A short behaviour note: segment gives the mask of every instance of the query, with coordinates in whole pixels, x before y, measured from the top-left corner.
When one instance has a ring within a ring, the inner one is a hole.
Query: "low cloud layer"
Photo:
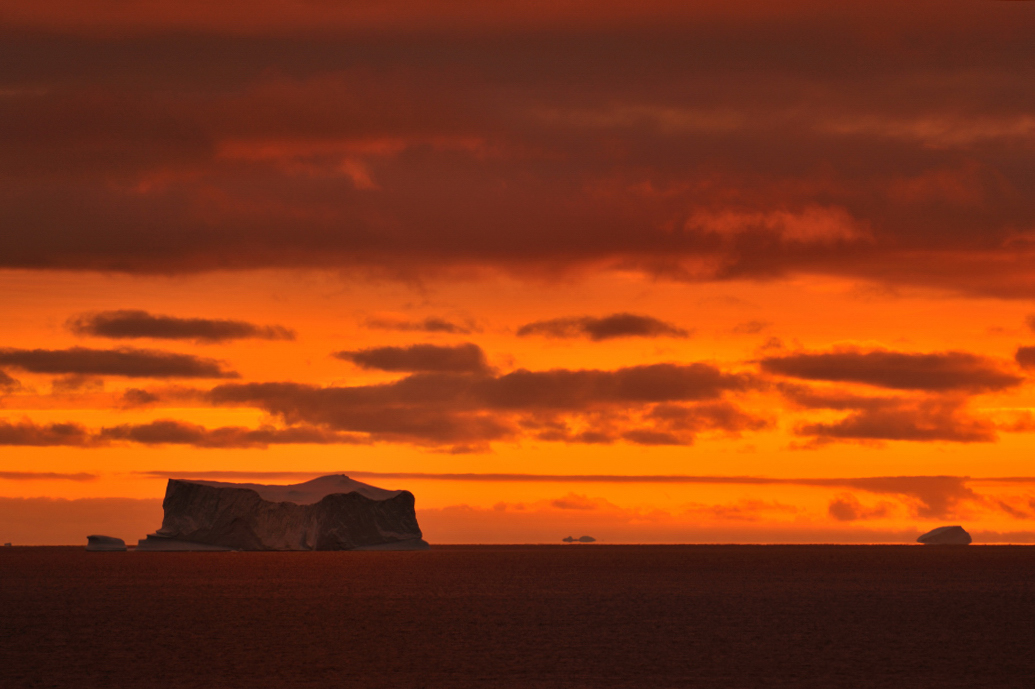
[[[698,429],[723,429],[733,433],[765,423],[731,406],[713,404],[727,393],[748,390],[755,384],[749,375],[725,373],[712,365],[698,363],[637,366],[608,371],[559,369],[543,371],[518,370],[502,375],[467,373],[416,373],[389,384],[345,387],[323,387],[286,382],[219,385],[207,395],[212,404],[257,407],[290,424],[305,423],[341,431],[369,434],[372,439],[469,448],[484,448],[493,441],[527,436],[571,442],[609,443],[621,439],[640,444],[689,444]]]
[[[204,343],[214,343],[247,338],[274,340],[293,340],[297,336],[293,330],[278,325],[262,326],[242,321],[222,319],[187,318],[151,314],[142,310],[116,310],[84,314],[71,318],[67,324],[70,330],[76,334],[117,339],[151,338],[156,339],[191,340]]]
[[[189,355],[155,350],[124,348],[112,349],[92,349],[79,347],[60,350],[34,349],[0,349],[0,365],[13,367],[33,373],[96,376],[108,375],[135,378],[238,378],[238,374],[225,368],[216,360]]]
[[[428,344],[418,344],[405,347],[387,346],[351,351],[341,351],[334,354],[335,358],[350,361],[363,368],[395,372],[415,372],[488,373],[489,367],[484,353],[478,345],[471,343],[449,346],[443,346]]]
[[[562,318],[532,322],[520,327],[516,334],[520,337],[538,335],[555,338],[586,338],[596,341],[628,337],[645,337],[649,338],[664,337],[687,338],[691,333],[687,330],[652,317],[627,313],[620,313],[598,318],[589,316]]]
[[[91,436],[85,427],[76,423],[61,423],[39,424],[28,421],[11,422],[4,420],[0,420],[0,446],[33,446],[37,447],[58,446],[87,446],[91,444]]]
[[[82,482],[93,481],[97,479],[98,475],[94,473],[82,472],[71,473],[53,472],[11,471],[0,471],[0,479],[15,481],[69,481]]]
[[[799,423],[794,430],[797,435],[812,438],[807,447],[817,447],[830,442],[839,441],[871,443],[889,440],[923,442],[943,441],[967,443],[972,442],[991,442],[997,439],[997,425],[987,418],[977,415],[969,409],[966,396],[958,394],[907,396],[866,396],[835,390],[819,390],[797,384],[783,384],[777,386],[785,398],[794,405],[804,409],[849,412],[838,421],[810,422]]]
[[[252,429],[241,427],[222,427],[210,429],[200,425],[169,419],[162,419],[142,424],[125,424],[93,430],[77,423],[38,424],[27,420],[18,422],[0,421],[0,446],[71,447],[98,448],[127,443],[151,446],[170,445],[183,445],[205,449],[261,449],[271,445],[292,444],[353,444],[367,442],[362,436],[302,425],[283,428],[263,427]],[[0,478],[16,478],[20,475],[42,479],[49,475],[39,473],[12,472],[10,477],[0,473]],[[69,475],[50,474],[55,478],[68,478]]]
[[[199,448],[261,448],[278,444],[342,444],[362,442],[358,437],[313,427],[266,428],[252,429],[240,427],[225,427],[208,429],[200,425],[171,420],[159,420],[144,424],[127,424],[101,429],[94,437],[94,442],[103,443],[125,441],[147,445],[187,445]]]
[[[408,320],[381,318],[374,318],[368,319],[363,323],[367,327],[373,329],[392,330],[404,332],[415,332],[461,334],[470,334],[474,328],[470,325],[462,325],[443,318],[429,317],[422,320]]]
[[[846,350],[821,353],[804,353],[763,358],[760,363],[763,370],[769,373],[809,380],[856,383],[901,390],[916,390],[934,392],[960,391],[976,393],[1003,390],[1019,385],[1024,379],[1010,370],[1007,364],[987,357],[964,352],[946,352],[926,354],[897,352],[888,350]]]

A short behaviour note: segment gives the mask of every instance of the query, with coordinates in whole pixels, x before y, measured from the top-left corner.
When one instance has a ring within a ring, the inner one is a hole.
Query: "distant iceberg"
[[[260,551],[325,550],[412,550],[428,548],[416,519],[413,494],[406,490],[390,491],[356,481],[344,475],[329,475],[296,485],[270,485],[169,479],[163,504],[164,517],[161,529],[138,542],[137,551],[228,550]]]
[[[113,552],[126,551],[127,547],[123,539],[102,535],[91,535],[87,536],[88,542],[86,548],[87,551],[96,552]]]
[[[970,534],[961,527],[963,526],[956,525],[952,526],[945,526],[936,528],[924,534],[917,538],[917,542],[927,545],[969,545],[972,541]]]
[[[580,542],[578,543],[589,543],[597,541],[594,537],[588,536],[582,536],[577,539],[571,536],[569,536],[561,540],[568,543]]]

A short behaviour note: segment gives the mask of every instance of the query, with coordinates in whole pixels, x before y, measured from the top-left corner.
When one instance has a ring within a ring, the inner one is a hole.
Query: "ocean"
[[[1035,546],[619,546],[594,544],[561,546],[434,546],[427,552],[91,553],[72,547],[0,547],[0,684],[4,687],[409,687],[902,687],[1035,687]]]

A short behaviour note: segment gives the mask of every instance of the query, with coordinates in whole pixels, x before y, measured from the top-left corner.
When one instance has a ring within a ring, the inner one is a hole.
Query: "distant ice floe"
[[[577,542],[582,543],[591,543],[596,541],[595,537],[587,536],[583,536],[576,538],[569,536],[561,540],[567,543],[573,543]]]
[[[945,526],[936,528],[924,534],[917,538],[917,542],[927,545],[969,545],[972,541],[970,534],[959,525]]]
[[[86,551],[97,552],[117,552],[126,551],[127,547],[123,539],[102,535],[87,535],[88,543],[86,547]]]

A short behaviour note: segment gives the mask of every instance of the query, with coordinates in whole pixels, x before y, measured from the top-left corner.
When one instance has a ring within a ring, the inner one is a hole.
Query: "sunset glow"
[[[333,472],[414,494],[424,538],[433,543],[552,543],[585,533],[609,543],[905,543],[942,524],[964,524],[977,543],[1035,543],[1035,389],[1027,378],[1035,368],[1035,4],[1027,2],[667,3],[290,3],[34,3],[12,0],[0,16],[0,540],[29,544],[78,544],[89,530],[138,539],[159,525],[167,477],[290,483]]]

